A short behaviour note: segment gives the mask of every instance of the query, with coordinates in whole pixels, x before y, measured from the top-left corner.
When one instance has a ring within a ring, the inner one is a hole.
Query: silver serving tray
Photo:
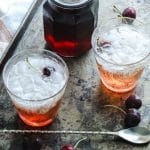
[[[0,33],[6,36],[5,39],[8,43],[9,44],[2,45],[0,42],[0,47],[4,49],[2,51],[1,49],[0,60],[0,71],[2,71],[2,68],[6,62],[13,53],[13,51],[17,45],[21,38],[28,26],[38,7],[42,2],[43,0],[27,0],[25,1],[23,0],[21,6],[23,9],[19,10],[21,11],[17,10],[19,9],[17,4],[18,0],[14,0],[12,1],[14,2],[16,1],[16,4],[13,5],[13,7],[15,6],[16,8],[13,8],[14,13],[16,11],[20,11],[18,12],[16,12],[17,18],[16,18],[12,15],[11,14],[10,9],[8,6],[8,11],[5,8],[6,12],[10,12],[8,13],[6,13],[6,15],[0,11],[0,19],[0,27],[2,31]],[[1,0],[0,1],[0,3],[2,3],[1,7],[6,5],[7,7],[6,3],[5,5],[2,5],[6,2],[1,2]],[[14,26],[11,25],[15,22]],[[25,2],[28,5],[24,5]],[[8,1],[10,2],[10,0],[5,0]],[[1,20],[5,20],[3,21],[1,21]],[[15,20],[16,19],[17,19],[19,20]],[[1,42],[1,37],[0,40]],[[28,1],[28,3],[26,2]],[[23,5],[24,7],[22,7]],[[24,11],[26,12],[23,12]],[[19,19],[18,18],[19,16]]]

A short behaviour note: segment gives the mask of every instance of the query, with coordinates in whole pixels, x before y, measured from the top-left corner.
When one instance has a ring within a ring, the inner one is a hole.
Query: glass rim
[[[36,102],[45,101],[54,97],[58,95],[67,85],[67,84],[69,77],[69,71],[67,65],[63,59],[58,55],[53,52],[49,51],[51,50],[41,49],[25,49],[22,51],[18,52],[9,59],[5,65],[3,69],[2,76],[3,82],[5,86],[6,90],[14,96],[22,101]],[[65,84],[63,85],[61,89],[51,96],[46,97],[46,98],[34,100],[35,99],[29,99],[31,100],[23,98],[22,97],[15,94],[10,90],[9,89],[6,82],[5,82],[4,78],[6,70],[8,66],[9,64],[10,66],[11,61],[12,61],[18,56],[22,56],[24,54],[28,53],[30,54],[32,52],[36,54],[36,52],[46,52],[56,57],[56,59],[59,59],[64,66],[64,69],[66,76]]]
[[[149,52],[142,58],[134,62],[125,64],[114,63],[110,61],[106,60],[106,59],[99,55],[94,45],[94,41],[98,39],[95,38],[99,38],[95,35],[100,31],[97,31],[101,28],[103,28],[99,26],[95,28],[93,33],[92,36],[91,40],[92,46],[93,51],[94,49],[94,54],[95,52],[97,56],[98,54],[98,58],[99,57],[107,63],[117,66],[123,66],[123,67],[136,65],[137,64],[143,61],[150,56],[150,52]]]

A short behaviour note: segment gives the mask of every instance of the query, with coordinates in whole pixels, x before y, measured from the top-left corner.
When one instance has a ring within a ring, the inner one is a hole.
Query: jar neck
[[[80,5],[74,6],[69,6],[60,4],[57,2],[54,1],[56,0],[48,0],[48,1],[51,6],[51,8],[57,11],[63,12],[66,13],[64,12],[68,13],[66,12],[75,13],[79,13],[84,12],[90,8],[93,3],[94,0],[87,1],[86,3]]]

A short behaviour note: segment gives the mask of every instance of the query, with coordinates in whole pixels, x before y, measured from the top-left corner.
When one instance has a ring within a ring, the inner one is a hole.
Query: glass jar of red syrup
[[[65,57],[75,57],[79,56],[88,51],[91,47],[91,36],[93,31],[97,24],[99,0],[47,0],[44,5],[43,8],[44,31],[44,36],[47,43],[50,49],[54,51],[58,54]]]

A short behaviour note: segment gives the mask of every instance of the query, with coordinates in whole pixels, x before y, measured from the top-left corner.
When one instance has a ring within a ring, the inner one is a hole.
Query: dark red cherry
[[[32,137],[32,139],[28,138],[29,137],[25,137],[23,138],[22,149],[25,150],[41,150],[42,146],[42,142],[43,143],[41,138],[37,137]]]
[[[104,48],[107,47],[109,47],[113,44],[109,41],[101,41],[100,45]]]
[[[97,45],[100,47],[104,47],[102,48],[109,47],[113,44],[112,43],[111,41],[103,40],[99,38],[97,40]]]
[[[60,149],[63,150],[76,150],[71,144],[67,144],[65,145]]]
[[[137,112],[139,111],[133,108],[129,108],[131,109],[128,109],[127,114],[125,120],[125,127],[128,127],[126,128],[137,126],[141,120],[141,116],[139,112]]]
[[[51,75],[51,71],[46,67],[44,68],[43,69],[43,75],[47,76],[47,77]]]
[[[125,105],[127,109],[131,108],[135,108],[138,109],[142,106],[142,102],[140,98],[136,95],[133,95],[129,96],[125,102]]]
[[[134,18],[132,19],[125,18],[124,17],[123,22],[128,23],[130,23],[131,24],[134,20],[136,17],[136,11],[133,7],[129,7],[127,8],[123,11],[122,16],[125,17]]]
[[[42,139],[37,137],[38,138],[35,138],[32,142],[32,149],[35,150],[41,150],[42,144]]]

